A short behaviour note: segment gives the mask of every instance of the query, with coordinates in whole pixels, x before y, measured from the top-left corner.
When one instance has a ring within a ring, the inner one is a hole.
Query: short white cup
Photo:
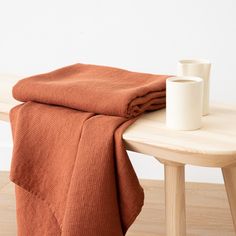
[[[200,59],[192,60],[181,60],[178,62],[177,75],[180,76],[194,76],[202,78],[204,83],[203,88],[203,108],[202,115],[206,115],[209,114],[209,98],[210,74],[211,64],[208,60]]]
[[[202,111],[202,106],[203,86],[203,82],[202,78],[189,76],[179,76],[175,77],[171,77],[166,80],[166,126],[171,129],[178,130],[195,130],[201,128],[202,122],[201,123]]]

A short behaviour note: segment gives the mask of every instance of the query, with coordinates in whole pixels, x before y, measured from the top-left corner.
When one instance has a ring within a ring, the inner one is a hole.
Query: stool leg
[[[230,207],[231,211],[231,213],[233,220],[235,231],[236,233],[236,166],[232,167],[226,167],[222,168],[223,177],[224,177],[225,186],[227,194]]]
[[[185,181],[184,166],[182,165],[176,165],[168,163],[169,164],[165,164],[165,185],[166,219],[166,235],[169,236],[185,236],[186,234],[186,225],[185,202]]]

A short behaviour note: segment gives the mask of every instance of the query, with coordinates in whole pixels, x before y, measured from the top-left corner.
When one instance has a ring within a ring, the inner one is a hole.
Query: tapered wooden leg
[[[166,235],[169,236],[185,236],[186,234],[186,225],[185,202],[185,181],[184,166],[182,165],[177,165],[170,163],[166,164],[165,165],[165,185],[166,219]]]
[[[223,177],[224,177],[225,186],[227,194],[230,207],[231,211],[231,213],[233,220],[235,231],[236,233],[236,166],[232,167],[226,167],[222,168]]]

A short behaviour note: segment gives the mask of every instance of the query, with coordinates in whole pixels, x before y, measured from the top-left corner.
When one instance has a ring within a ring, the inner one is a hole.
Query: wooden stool
[[[186,236],[185,197],[185,179],[184,174],[185,168],[185,164],[208,167],[221,167],[229,202],[234,225],[236,232],[236,106],[216,105],[211,107],[210,115],[203,117],[203,128],[193,131],[176,131],[165,128],[165,109],[143,115],[131,126],[126,130],[123,136],[128,150],[146,154],[153,156],[163,164],[165,169],[165,190],[166,212],[166,236]]]

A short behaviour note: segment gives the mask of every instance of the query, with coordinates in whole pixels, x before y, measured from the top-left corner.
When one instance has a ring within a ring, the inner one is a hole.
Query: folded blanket
[[[165,107],[165,81],[168,76],[137,73],[109,67],[91,65],[75,64],[49,73],[38,75],[24,79],[18,82],[13,89],[13,95],[18,100],[24,102],[11,110],[10,117],[12,126],[14,145],[10,178],[16,185],[16,192],[18,235],[24,235],[40,236],[44,235],[87,236],[123,236],[142,209],[144,194],[126,152],[122,139],[122,133],[135,120],[137,116],[147,110],[155,110]]]

